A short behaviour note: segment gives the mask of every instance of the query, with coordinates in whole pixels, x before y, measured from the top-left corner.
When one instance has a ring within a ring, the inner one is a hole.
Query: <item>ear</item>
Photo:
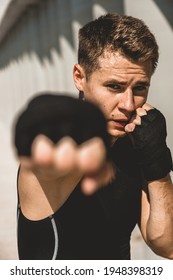
[[[80,64],[75,64],[73,70],[73,74],[74,82],[76,87],[79,91],[83,91],[84,89],[85,78],[85,74],[83,68]]]

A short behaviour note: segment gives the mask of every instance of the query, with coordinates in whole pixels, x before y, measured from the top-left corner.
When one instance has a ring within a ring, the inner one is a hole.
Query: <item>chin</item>
[[[108,131],[109,135],[114,138],[119,138],[123,137],[127,135],[125,131]]]

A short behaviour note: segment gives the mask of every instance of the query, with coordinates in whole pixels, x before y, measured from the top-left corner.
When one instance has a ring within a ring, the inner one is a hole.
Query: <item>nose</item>
[[[129,112],[133,112],[135,109],[135,102],[133,92],[131,89],[127,89],[123,92],[122,93],[121,98],[119,102],[119,109],[125,111]]]

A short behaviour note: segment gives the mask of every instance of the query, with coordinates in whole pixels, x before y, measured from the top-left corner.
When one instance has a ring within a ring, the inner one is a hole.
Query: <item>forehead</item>
[[[147,61],[143,62],[135,61],[118,53],[105,52],[104,55],[99,58],[99,71],[104,72],[106,73],[107,71],[111,72],[115,72],[117,75],[130,74],[134,74],[144,75],[150,78],[152,74],[152,65],[151,61]]]

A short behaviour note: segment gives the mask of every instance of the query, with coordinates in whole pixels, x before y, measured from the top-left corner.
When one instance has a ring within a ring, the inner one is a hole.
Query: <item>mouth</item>
[[[129,123],[129,120],[127,119],[120,119],[112,120],[114,119],[110,120],[109,121],[109,122],[113,127],[124,130],[125,126]]]

